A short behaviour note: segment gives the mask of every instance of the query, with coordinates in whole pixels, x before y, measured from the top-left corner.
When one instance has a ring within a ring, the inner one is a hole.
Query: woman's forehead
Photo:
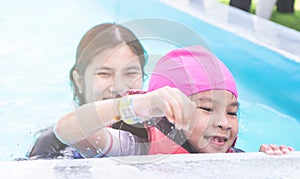
[[[102,68],[110,68],[114,69],[119,68],[125,68],[129,66],[135,65],[140,66],[139,63],[140,63],[137,55],[132,52],[128,46],[124,46],[116,50],[103,52],[100,53],[94,57],[90,64],[92,66],[99,69]]]

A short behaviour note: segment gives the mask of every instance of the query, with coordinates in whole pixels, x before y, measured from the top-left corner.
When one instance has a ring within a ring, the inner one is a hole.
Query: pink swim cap
[[[176,49],[163,56],[156,65],[151,76],[149,84],[148,91],[152,91],[161,88],[165,86],[176,87],[188,96],[200,92],[211,90],[227,90],[231,92],[237,99],[238,95],[236,85],[234,78],[229,70],[213,53],[201,46],[197,45],[184,48]]]

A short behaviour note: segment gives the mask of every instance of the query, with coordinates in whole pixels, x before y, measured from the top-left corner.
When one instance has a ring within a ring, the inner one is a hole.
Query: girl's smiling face
[[[211,91],[200,92],[189,97],[196,103],[197,107],[197,121],[194,122],[190,128],[190,133],[185,132],[188,139],[190,143],[197,152],[204,153],[226,153],[233,144],[237,136],[238,130],[238,119],[237,115],[238,109],[238,103],[236,98],[231,92],[224,90],[209,90]]]

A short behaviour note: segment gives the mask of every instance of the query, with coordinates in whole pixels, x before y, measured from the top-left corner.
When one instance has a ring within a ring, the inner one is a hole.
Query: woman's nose
[[[121,94],[123,92],[124,92],[130,88],[126,85],[126,81],[125,81],[121,78],[116,78],[113,82],[109,89],[112,94],[114,95]]]

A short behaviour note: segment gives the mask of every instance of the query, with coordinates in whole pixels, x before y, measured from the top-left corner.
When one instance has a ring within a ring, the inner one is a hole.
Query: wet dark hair
[[[145,77],[144,69],[147,59],[147,54],[145,50],[133,32],[124,26],[119,24],[111,23],[103,23],[95,26],[85,33],[80,42],[77,48],[76,61],[74,65],[71,69],[69,74],[71,86],[73,90],[73,98],[80,106],[87,102],[85,102],[84,94],[81,94],[77,85],[73,77],[73,71],[76,70],[79,75],[83,76],[87,67],[96,55],[103,53],[109,53],[117,48],[121,45],[127,45],[132,51],[135,54],[139,57],[140,63],[142,68],[143,78]]]

